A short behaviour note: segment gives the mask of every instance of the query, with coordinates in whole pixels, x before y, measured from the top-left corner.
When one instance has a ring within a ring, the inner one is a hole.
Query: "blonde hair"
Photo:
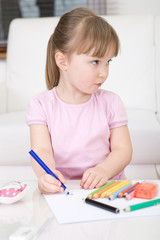
[[[60,74],[59,69],[55,61],[55,54],[58,50],[65,54],[69,57],[74,53],[81,54],[89,54],[92,49],[93,51],[93,57],[98,57],[100,58],[104,56],[108,47],[110,43],[113,43],[114,48],[115,52],[115,56],[117,56],[119,49],[119,39],[116,32],[110,24],[105,20],[101,17],[96,15],[92,10],[85,8],[77,8],[66,13],[60,18],[59,22],[49,40],[47,49],[46,70],[46,84],[48,89],[52,89],[54,87],[58,85],[59,81]]]

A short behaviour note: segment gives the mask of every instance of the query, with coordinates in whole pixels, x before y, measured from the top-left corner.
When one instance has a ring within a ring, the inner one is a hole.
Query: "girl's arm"
[[[53,152],[50,135],[47,126],[43,125],[30,125],[30,135],[31,147],[35,152],[44,162],[57,176],[61,181],[61,182],[65,183],[65,180],[63,176],[59,171],[55,170],[55,162],[53,156]],[[38,178],[38,182],[39,188],[42,193],[51,193],[64,191],[63,190],[62,186],[61,188],[61,183],[52,176],[46,173],[38,163],[31,157],[31,163],[34,170]]]
[[[100,163],[96,166],[87,170],[84,174],[81,181],[81,186],[85,188],[86,189],[90,188],[91,189],[96,187],[96,188],[100,187],[105,184],[108,180],[109,179],[115,176],[119,173],[128,165],[131,160],[132,156],[132,146],[129,133],[128,128],[127,126],[121,126],[123,127],[119,127],[111,129],[110,141],[111,147],[111,151],[110,153],[104,161]]]

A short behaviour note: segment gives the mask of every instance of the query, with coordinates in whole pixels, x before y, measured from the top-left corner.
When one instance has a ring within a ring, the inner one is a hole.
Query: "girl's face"
[[[82,54],[78,55],[74,53],[71,58],[68,62],[67,67],[67,80],[70,85],[74,88],[82,93],[88,94],[92,94],[93,93],[104,83],[108,76],[109,72],[109,63],[114,55],[114,48],[111,46],[106,52],[105,56],[101,58],[93,57],[92,57],[91,53],[90,55]]]

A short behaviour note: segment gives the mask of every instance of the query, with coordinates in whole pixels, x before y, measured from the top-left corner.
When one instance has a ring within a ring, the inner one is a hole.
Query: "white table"
[[[43,196],[39,191],[37,187],[37,181],[24,181],[32,186],[32,187],[29,193],[20,201],[14,204],[10,205],[0,205],[0,240],[9,240],[9,236],[19,228],[24,227],[22,226],[30,227],[37,231],[37,233],[33,239],[42,240],[73,240],[71,239],[80,240],[91,240],[107,240],[105,239],[114,240],[144,240],[142,239],[149,240],[160,240],[160,216],[150,217],[129,218],[123,219],[111,220],[92,222],[61,225],[59,225],[53,214],[47,204]],[[79,186],[79,181],[67,181],[70,185],[75,187],[78,183]],[[2,185],[1,181],[0,185]]]

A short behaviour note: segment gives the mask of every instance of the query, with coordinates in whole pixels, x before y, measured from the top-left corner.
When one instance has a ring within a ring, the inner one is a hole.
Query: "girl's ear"
[[[55,61],[59,69],[64,71],[67,70],[67,59],[65,55],[61,52],[56,52],[55,57]]]

